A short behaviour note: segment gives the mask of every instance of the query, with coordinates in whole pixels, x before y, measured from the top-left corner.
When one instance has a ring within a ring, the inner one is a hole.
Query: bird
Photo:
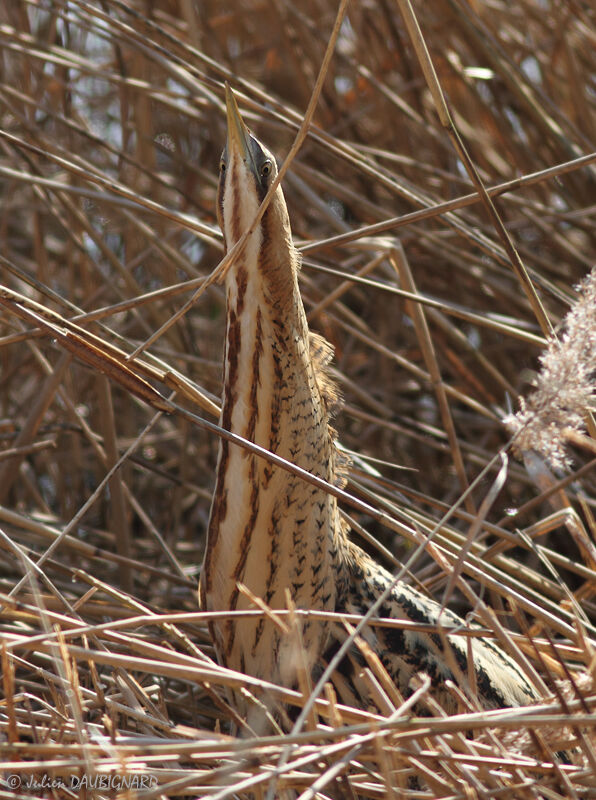
[[[388,587],[392,587],[377,613],[382,617],[444,627],[467,627],[460,617],[402,580],[395,583],[393,575],[352,541],[335,496],[230,441],[220,439],[215,482],[199,589],[201,607],[207,612],[233,612],[254,608],[253,598],[272,609],[292,608],[363,615]],[[283,189],[278,184],[265,211],[225,274],[226,328],[220,425],[338,487],[345,483],[345,459],[338,450],[332,420],[339,403],[339,393],[328,372],[333,350],[324,338],[309,330],[298,283],[300,260],[294,244]],[[404,698],[412,694],[415,676],[422,672],[430,677],[432,697],[450,714],[458,707],[449,680],[469,689],[482,708],[526,706],[537,698],[536,690],[516,661],[488,638],[472,637],[470,646],[463,637],[406,629],[367,626],[362,635]],[[265,614],[257,618],[218,614],[208,623],[219,663],[231,669],[290,688],[299,687],[301,671],[316,679],[348,634],[337,622],[306,619],[301,626],[298,653],[295,639]],[[227,140],[221,157],[216,212],[228,252],[252,226],[262,201],[279,172],[274,155],[250,132],[241,116],[234,93],[226,83]],[[340,702],[369,708],[375,704],[361,679],[362,651],[355,644],[330,678]]]

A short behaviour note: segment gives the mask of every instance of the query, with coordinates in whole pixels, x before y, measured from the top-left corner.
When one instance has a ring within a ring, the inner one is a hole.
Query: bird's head
[[[268,190],[278,173],[276,160],[269,150],[252,135],[241,117],[235,97],[230,87],[226,84],[227,140],[220,162],[220,174],[217,203],[217,213],[227,249],[231,248],[250,227]],[[248,271],[257,270],[274,294],[287,283],[288,288],[294,283],[298,260],[292,241],[288,213],[282,189],[278,186],[261,220],[249,237],[239,261]]]

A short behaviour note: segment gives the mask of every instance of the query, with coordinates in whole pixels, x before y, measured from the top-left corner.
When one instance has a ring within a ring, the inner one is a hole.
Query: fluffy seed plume
[[[537,390],[528,398],[520,397],[520,411],[505,418],[504,422],[510,432],[516,434],[515,446],[518,451],[535,450],[545,457],[553,467],[569,467],[570,461],[564,445],[570,431],[581,432],[588,412],[592,410],[594,397],[594,379],[596,367],[596,267],[576,288],[580,296],[565,318],[562,327],[563,333],[550,341],[546,350],[540,358],[541,367],[537,380]]]

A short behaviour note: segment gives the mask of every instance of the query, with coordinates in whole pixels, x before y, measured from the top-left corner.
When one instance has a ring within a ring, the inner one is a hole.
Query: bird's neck
[[[227,320],[222,411],[222,426],[290,460],[296,447],[309,429],[324,425],[319,392],[309,350],[309,333],[293,266],[281,293],[278,285],[270,281],[270,269],[265,275],[262,263],[252,272],[241,262],[229,272],[226,286]],[[305,409],[301,425],[289,422],[298,407]]]
[[[344,545],[335,497],[238,446],[221,441],[216,487],[211,515],[202,591],[207,607],[216,610],[242,608],[250,605],[237,586],[242,583],[274,609],[286,607],[288,590],[296,607],[334,610],[339,581],[338,552]],[[259,271],[250,272],[241,260],[227,275],[227,333],[224,370],[224,392],[221,421],[222,426],[331,482],[335,479],[335,451],[327,401],[311,353],[310,337],[297,284],[295,264],[291,265],[291,283],[280,293],[277,281],[271,287]],[[237,669],[247,669],[247,659],[253,659],[251,674],[260,674],[270,669],[271,645],[264,644],[260,651],[258,627],[255,622],[254,630],[241,636],[231,627],[222,626],[213,633],[224,661]],[[321,628],[304,635],[304,646],[314,654],[320,650]],[[315,350],[325,349],[322,340],[317,340]],[[243,632],[250,629],[249,623],[243,622]],[[325,354],[314,358],[325,362]],[[283,314],[275,304],[284,306]],[[288,659],[287,669],[294,669]]]

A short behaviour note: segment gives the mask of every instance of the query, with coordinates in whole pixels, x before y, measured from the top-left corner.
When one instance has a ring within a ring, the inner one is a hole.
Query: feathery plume
[[[586,414],[592,409],[594,394],[594,374],[596,367],[596,268],[575,288],[581,295],[564,319],[562,335],[551,339],[546,350],[540,358],[541,368],[538,375],[536,391],[528,398],[520,397],[520,411],[503,419],[510,432],[516,434],[515,447],[518,451],[536,450],[547,459],[554,468],[569,467],[570,461],[565,446],[568,431],[583,431]]]

